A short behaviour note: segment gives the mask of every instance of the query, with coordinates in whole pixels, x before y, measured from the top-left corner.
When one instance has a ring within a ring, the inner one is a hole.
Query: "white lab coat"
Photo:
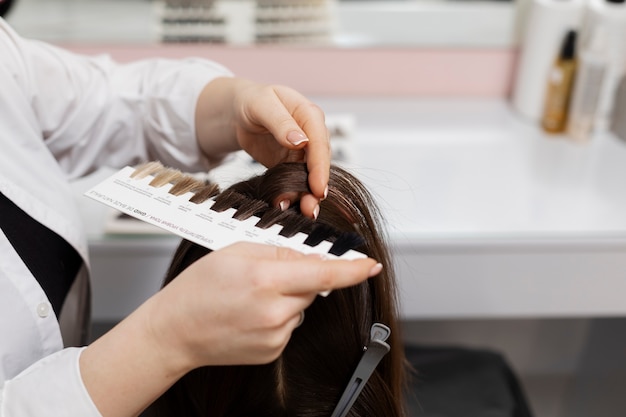
[[[68,181],[86,174],[102,166],[118,167],[144,160],[158,159],[167,165],[196,170],[208,170],[210,162],[200,156],[193,125],[195,104],[202,87],[214,77],[231,75],[224,67],[205,60],[193,59],[185,61],[151,60],[120,66],[106,56],[90,57],[78,56],[43,43],[22,39],[0,18],[0,191],[31,216],[67,240],[87,262],[87,247]],[[78,360],[82,348],[64,348],[58,321],[44,292],[14,250],[4,234],[0,231],[0,417],[27,417],[31,416],[80,417],[100,416],[81,381]]]

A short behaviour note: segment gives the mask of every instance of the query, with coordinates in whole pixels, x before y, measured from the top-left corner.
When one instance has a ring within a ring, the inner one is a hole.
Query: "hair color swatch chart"
[[[175,195],[168,192],[174,186],[170,183],[160,186],[149,185],[155,179],[151,174],[141,178],[134,177],[135,167],[126,167],[85,192],[86,196],[107,205],[135,218],[154,225],[183,238],[213,250],[217,250],[234,243],[243,241],[291,248],[306,254],[319,254],[331,258],[338,257],[330,253],[332,242],[324,241],[312,246],[304,242],[309,235],[300,232],[288,238],[279,234],[283,227],[277,224],[265,229],[255,226],[261,218],[252,216],[244,220],[233,219],[236,209],[231,208],[221,212],[210,210],[215,200],[209,199],[201,203],[190,202],[193,193],[189,192],[181,195]],[[354,250],[348,250],[339,257],[345,259],[365,258],[365,255]]]

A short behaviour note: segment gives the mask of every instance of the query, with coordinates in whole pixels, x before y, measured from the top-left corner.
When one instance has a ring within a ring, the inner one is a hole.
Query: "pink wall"
[[[74,51],[87,54],[108,53],[120,61],[156,56],[171,58],[198,56],[213,59],[225,65],[238,75],[262,82],[286,84],[306,94],[325,95],[399,96],[409,95],[504,96],[510,92],[516,54],[512,49],[401,49],[397,48],[363,49],[344,49],[282,46],[252,47],[228,47],[196,44],[182,45],[100,46],[78,45],[63,45]]]

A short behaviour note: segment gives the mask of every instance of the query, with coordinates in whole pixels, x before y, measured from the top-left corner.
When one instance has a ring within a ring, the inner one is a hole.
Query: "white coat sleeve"
[[[66,417],[102,417],[86,390],[81,378],[78,361],[83,348],[66,348],[35,363],[12,379],[5,381],[0,387],[0,417],[41,417],[45,416]]]
[[[117,167],[157,158],[167,165],[194,170],[206,170],[216,161],[201,154],[195,135],[195,106],[202,88],[215,77],[233,76],[225,67],[206,59],[192,58],[181,60],[153,59],[124,64],[115,63],[109,56],[83,56],[40,42],[21,38],[0,18],[0,63],[6,67],[20,86],[32,108],[47,146],[70,178],[80,177],[102,166]]]

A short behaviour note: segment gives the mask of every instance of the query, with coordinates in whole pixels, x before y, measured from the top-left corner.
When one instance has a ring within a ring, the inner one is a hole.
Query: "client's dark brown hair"
[[[307,192],[307,170],[303,163],[286,163],[268,170],[264,174],[234,185],[217,196],[213,209],[238,208],[235,217],[244,218],[254,215],[261,217],[260,226],[267,227],[275,223],[283,225],[283,234],[289,235],[301,230],[318,240],[340,240],[347,234],[358,234],[363,238],[343,245],[359,245],[356,249],[381,262],[385,266],[379,275],[353,287],[332,291],[328,297],[319,297],[308,307],[303,324],[294,330],[288,345],[278,359],[266,365],[226,366],[202,367],[188,373],[159,398],[145,413],[152,417],[329,417],[337,404],[368,343],[372,324],[379,321],[393,330],[388,341],[391,349],[378,366],[348,414],[352,417],[405,417],[403,392],[405,380],[404,352],[397,319],[397,304],[395,279],[379,213],[369,192],[358,179],[339,167],[331,167],[328,197],[320,203],[321,209],[318,219],[314,222],[300,214],[296,203],[285,212],[273,208],[277,199],[285,192]],[[176,252],[165,280],[166,285],[192,263],[210,251],[184,240]],[[202,189],[195,194],[202,195]]]

